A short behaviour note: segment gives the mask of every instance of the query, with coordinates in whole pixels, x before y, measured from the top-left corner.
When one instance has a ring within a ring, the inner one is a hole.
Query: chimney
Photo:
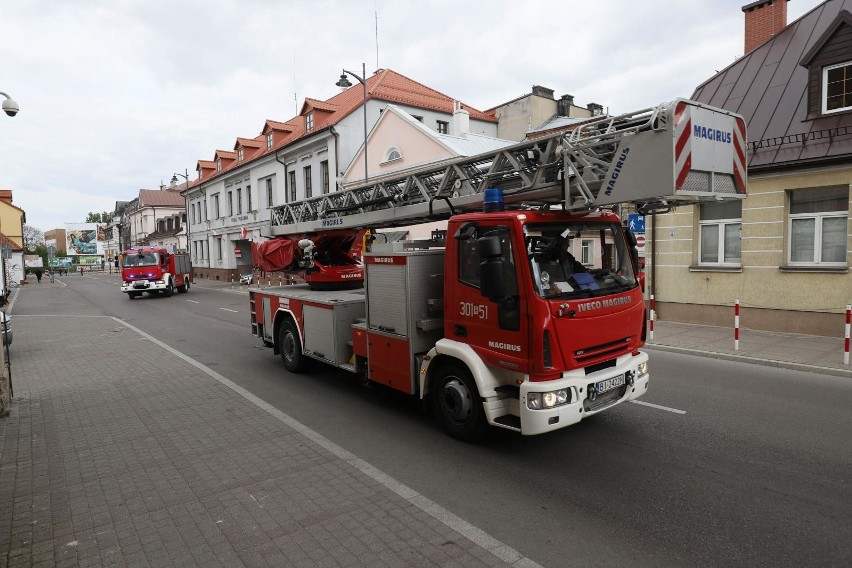
[[[557,101],[557,116],[564,117],[570,117],[570,110],[573,105],[574,96],[570,95],[566,94],[567,95],[562,95],[559,101]]]
[[[599,116],[603,115],[603,106],[599,104],[591,102],[587,105],[587,109],[591,112],[592,116]]]
[[[545,87],[538,85],[534,85],[532,88],[532,95],[536,95],[553,100],[554,91],[553,89],[549,89]]]
[[[462,104],[457,101],[453,101],[454,106],[453,119],[451,134],[455,136],[463,136],[469,132],[469,126],[470,116],[469,112],[462,108]]]
[[[748,53],[775,35],[787,26],[787,0],[759,0],[743,6],[742,10],[745,14],[745,28],[744,53]]]

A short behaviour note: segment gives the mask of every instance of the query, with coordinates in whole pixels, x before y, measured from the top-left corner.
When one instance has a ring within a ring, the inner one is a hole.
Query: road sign
[[[645,216],[638,214],[628,214],[628,228],[632,231],[636,233],[645,233]]]
[[[636,247],[638,252],[642,255],[645,251],[646,239],[643,234],[637,234],[636,237],[637,246]]]
[[[235,257],[241,257],[241,249],[238,247],[237,246],[234,250]]]

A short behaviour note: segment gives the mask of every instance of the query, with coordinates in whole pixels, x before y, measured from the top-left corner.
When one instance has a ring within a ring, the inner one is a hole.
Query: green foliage
[[[92,212],[88,212],[85,222],[88,223],[107,223],[111,217],[111,213],[105,211],[100,213]]]

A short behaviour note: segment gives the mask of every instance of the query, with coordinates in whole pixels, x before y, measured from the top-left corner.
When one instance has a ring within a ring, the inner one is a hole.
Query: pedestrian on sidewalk
[[[42,272],[40,269],[36,269],[35,272],[35,274],[37,279],[37,283],[40,283],[42,278]]]
[[[55,271],[48,270],[47,272],[51,283],[54,283],[54,273]]]

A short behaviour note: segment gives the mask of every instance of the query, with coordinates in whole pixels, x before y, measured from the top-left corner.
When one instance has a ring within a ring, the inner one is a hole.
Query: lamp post
[[[2,109],[8,116],[13,117],[19,112],[19,105],[7,94],[1,91],[0,93],[5,99],[2,104]]]
[[[366,78],[365,63],[362,63],[362,77],[350,71],[343,69],[339,81],[335,84],[342,89],[350,88],[352,84],[346,76],[348,74],[360,82],[363,88],[363,106],[364,128],[364,158],[365,184],[368,180],[367,140],[367,93]]]
[[[187,252],[191,254],[191,231],[190,226],[191,222],[191,218],[188,211],[186,212],[187,218],[186,226],[187,238]],[[177,183],[179,176],[185,179],[186,183],[186,187],[185,191],[188,191],[189,187],[188,169],[185,169],[185,174],[174,173],[171,182]]]

